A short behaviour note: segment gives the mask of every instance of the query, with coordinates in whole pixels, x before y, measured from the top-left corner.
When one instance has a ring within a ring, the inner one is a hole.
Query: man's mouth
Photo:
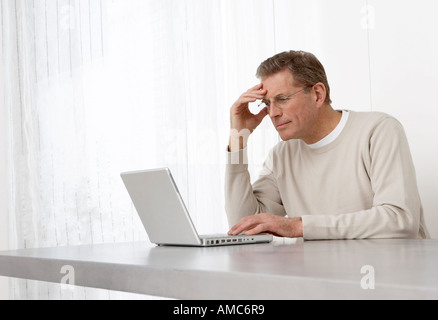
[[[286,122],[284,122],[279,124],[279,125],[276,126],[277,129],[282,129],[280,128],[284,127],[290,123],[292,122],[290,121]]]

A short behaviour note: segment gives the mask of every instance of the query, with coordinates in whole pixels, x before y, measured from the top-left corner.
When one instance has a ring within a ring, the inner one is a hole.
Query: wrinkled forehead
[[[299,88],[300,84],[295,80],[292,73],[288,68],[282,71],[262,78],[263,89],[268,91],[265,98],[268,99],[281,95],[285,95],[289,94],[292,89]]]

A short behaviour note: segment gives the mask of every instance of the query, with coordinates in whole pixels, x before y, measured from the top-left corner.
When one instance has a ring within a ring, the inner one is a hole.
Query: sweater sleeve
[[[395,238],[417,238],[421,233],[420,218],[422,214],[422,207],[417,186],[416,175],[407,139],[403,127],[397,120],[389,117],[382,121],[374,130],[370,136],[368,149],[370,161],[368,170],[373,192],[373,206],[367,210],[337,215],[310,215],[302,217],[303,221],[304,236],[305,240],[329,239]]]
[[[261,213],[268,213],[282,216],[286,215],[272,168],[272,151],[270,154],[263,167],[263,169],[258,180],[252,186],[247,161],[247,150],[246,148],[234,153],[227,152],[227,158],[225,188],[225,203],[228,220],[230,227],[234,226],[244,217]]]

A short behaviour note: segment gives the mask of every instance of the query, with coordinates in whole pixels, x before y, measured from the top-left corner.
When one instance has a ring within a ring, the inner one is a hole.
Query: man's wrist
[[[290,230],[291,234],[290,233],[290,238],[302,238],[303,236],[303,224],[301,216],[300,218],[289,218],[291,221],[291,226]]]
[[[228,152],[237,152],[242,150],[246,148],[248,146],[244,144],[242,140],[233,142],[231,137],[230,136],[230,141],[228,147]]]
[[[303,238],[304,237],[303,228],[303,224],[301,216],[300,218],[297,218],[296,226],[297,230],[296,230],[297,232],[297,236],[295,237],[299,238]]]
[[[248,158],[247,149],[246,147],[242,149],[235,151],[230,151],[230,147],[228,145],[227,151],[226,162],[228,170],[232,170],[233,172],[236,170],[239,172],[243,170],[247,170],[248,162]]]
[[[251,133],[251,131],[247,129],[238,130],[236,129],[231,129],[230,134],[229,145],[229,149],[228,147],[229,152],[237,152],[246,148],[247,146],[247,142]]]

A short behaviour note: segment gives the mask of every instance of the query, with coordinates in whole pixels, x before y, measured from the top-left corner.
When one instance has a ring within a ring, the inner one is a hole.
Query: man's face
[[[312,137],[317,117],[318,110],[312,90],[306,91],[304,87],[294,84],[294,80],[291,72],[287,69],[280,72],[262,79],[263,89],[267,91],[264,101],[270,102],[269,115],[273,124],[278,132],[283,141],[294,139],[301,139],[307,143],[313,143]]]

